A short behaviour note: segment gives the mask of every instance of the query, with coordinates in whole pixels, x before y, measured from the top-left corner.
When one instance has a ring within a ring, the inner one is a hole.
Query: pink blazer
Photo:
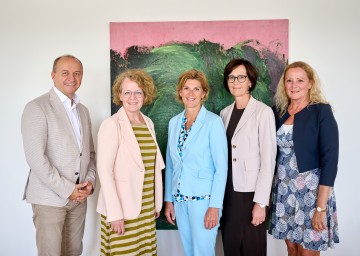
[[[103,121],[98,132],[97,161],[98,174],[101,186],[97,206],[97,212],[106,216],[108,222],[123,219],[134,219],[139,215],[141,210],[142,194],[145,170],[141,155],[140,149],[129,120],[124,109],[121,107],[117,113]],[[161,171],[165,166],[160,150],[156,142],[156,139],[153,122],[147,116],[143,115],[146,124],[157,146],[157,150],[155,166],[155,211],[160,212],[163,201],[163,197],[162,176]]]
[[[277,146],[276,145],[276,136],[274,115],[272,109],[261,102],[251,97],[245,110],[236,128],[231,141],[232,159],[233,181],[234,190],[240,192],[255,192],[253,201],[262,204],[269,205],[269,200],[274,172]],[[222,118],[226,129],[227,129],[234,106],[233,103],[221,111],[220,115]]]

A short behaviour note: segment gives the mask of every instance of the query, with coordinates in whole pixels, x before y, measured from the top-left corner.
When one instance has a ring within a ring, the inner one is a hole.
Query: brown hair
[[[252,63],[247,60],[243,59],[232,59],[226,66],[224,70],[223,84],[225,89],[229,92],[230,92],[228,85],[228,77],[231,72],[239,66],[243,65],[246,69],[247,77],[250,81],[251,82],[251,86],[248,91],[250,91],[254,90],[256,86],[258,76],[258,72],[257,70]]]
[[[209,85],[205,75],[203,72],[195,69],[191,69],[191,70],[186,71],[179,76],[177,87],[177,100],[182,103],[182,99],[180,95],[180,92],[183,88],[187,80],[192,79],[199,81],[201,85],[202,89],[205,93],[205,95],[203,99],[202,98],[202,102],[204,102],[208,99],[209,91]]]

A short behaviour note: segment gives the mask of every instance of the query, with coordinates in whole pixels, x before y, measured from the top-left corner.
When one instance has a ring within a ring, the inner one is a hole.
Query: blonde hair
[[[325,98],[322,91],[321,87],[321,83],[319,78],[314,69],[308,64],[302,61],[298,61],[288,65],[285,70],[279,82],[274,98],[276,107],[279,113],[280,118],[285,114],[290,103],[290,100],[286,93],[285,86],[285,77],[288,70],[292,68],[300,68],[305,71],[308,78],[311,83],[311,87],[308,94],[309,98],[309,105],[313,104],[322,103],[328,103]]]
[[[180,93],[184,86],[187,80],[192,79],[199,81],[201,85],[202,89],[205,93],[205,95],[202,99],[202,103],[203,103],[208,99],[209,91],[209,85],[205,75],[203,72],[195,69],[191,69],[191,70],[186,71],[179,76],[177,87],[177,93],[176,97],[179,102],[183,104],[182,98],[180,95]]]
[[[122,93],[122,85],[123,81],[127,78],[136,83],[137,83],[144,93],[144,105],[149,104],[155,99],[156,95],[156,88],[154,82],[152,78],[148,73],[141,69],[130,69],[122,73],[117,76],[112,87],[113,99],[113,103],[119,106],[122,106],[122,102],[120,98],[120,94]]]

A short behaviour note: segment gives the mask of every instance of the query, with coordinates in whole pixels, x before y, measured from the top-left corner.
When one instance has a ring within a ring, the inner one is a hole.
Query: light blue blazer
[[[202,106],[197,118],[183,146],[182,159],[180,157],[177,146],[183,117],[185,111],[172,118],[169,123],[166,158],[165,195],[165,201],[169,202],[173,202],[173,195],[177,194],[177,185],[180,181],[180,193],[187,196],[198,196],[211,195],[209,207],[222,208],[227,175],[228,155],[226,133],[222,120],[219,116],[207,110]]]

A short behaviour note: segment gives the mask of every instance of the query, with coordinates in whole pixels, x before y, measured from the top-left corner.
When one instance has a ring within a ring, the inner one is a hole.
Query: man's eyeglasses
[[[241,83],[245,82],[245,81],[247,77],[248,76],[242,75],[237,76],[229,75],[227,79],[229,83],[234,83],[236,79],[239,83]]]
[[[123,92],[123,97],[125,98],[129,98],[132,96],[130,95],[134,95],[137,98],[142,98],[144,95],[143,91],[127,91]]]

